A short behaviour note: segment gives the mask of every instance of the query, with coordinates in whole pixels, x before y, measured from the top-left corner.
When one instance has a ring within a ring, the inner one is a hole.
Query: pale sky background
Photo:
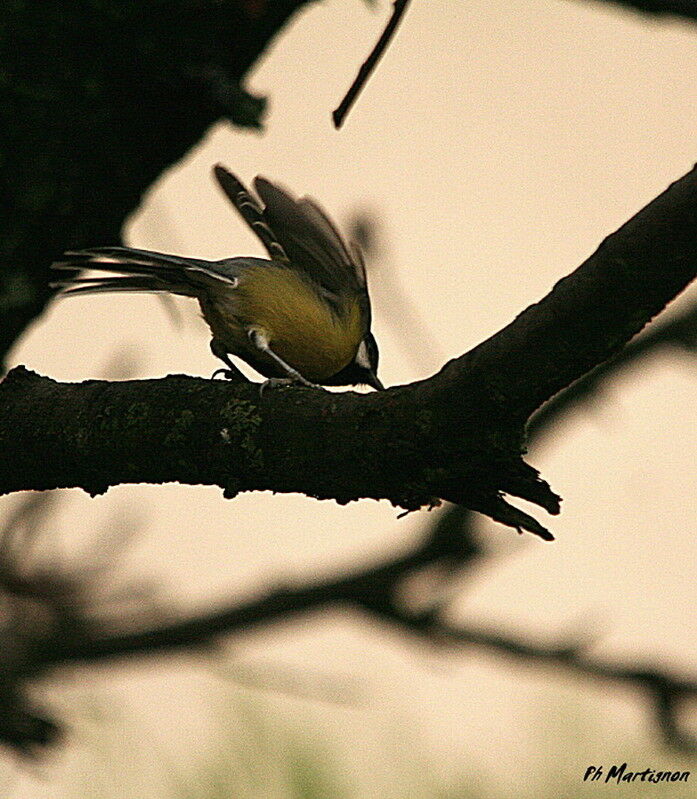
[[[308,7],[279,38],[251,75],[249,87],[271,98],[264,135],[217,124],[197,149],[158,181],[127,227],[128,244],[209,258],[261,252],[210,178],[210,167],[219,160],[248,180],[259,172],[318,199],[341,222],[360,206],[380,212],[391,251],[387,264],[425,320],[438,349],[417,369],[385,317],[392,306],[377,272],[373,280],[374,329],[381,346],[381,377],[388,386],[426,376],[499,329],[585,259],[607,235],[692,166],[697,156],[697,25],[658,24],[600,3],[563,0],[413,2],[397,37],[339,133],[329,117],[382,29],[391,5],[383,1],[373,13],[360,0],[332,0]],[[283,773],[280,729],[322,745],[331,766],[366,797],[401,797],[457,777],[528,786],[555,762],[571,778],[615,753],[620,763],[655,738],[645,706],[631,694],[469,652],[440,658],[382,628],[337,616],[307,619],[233,643],[212,668],[186,658],[85,672],[52,698],[71,723],[68,747],[29,774],[7,766],[0,792],[11,799],[76,797],[79,780],[124,781],[116,795],[142,797],[171,786],[180,771],[199,761],[222,716],[253,763],[258,745],[271,774]],[[660,663],[694,675],[697,644],[695,561],[695,364],[686,358],[662,354],[617,377],[597,404],[574,415],[528,457],[564,499],[562,516],[544,519],[558,539],[551,545],[483,520],[480,528],[490,545],[506,552],[468,583],[456,611],[462,619],[546,638],[574,630],[595,632],[598,655]],[[122,486],[96,499],[72,490],[62,508],[55,534],[71,552],[117,510],[132,508],[145,527],[128,552],[125,578],[156,584],[165,604],[184,612],[282,582],[344,568],[411,544],[427,519],[422,513],[399,520],[388,503],[361,502],[343,508],[297,496],[245,495],[227,503],[217,488]],[[176,330],[156,298],[108,295],[55,303],[18,344],[10,361],[65,381],[100,377],[117,348],[138,356],[137,376],[208,375],[218,366],[208,350],[209,335],[192,302],[178,301],[186,323]],[[258,669],[259,683],[279,669],[307,667],[341,685],[347,680],[363,698],[351,707],[242,689],[218,672],[235,676],[235,654]],[[544,729],[573,737],[573,752],[549,754]],[[678,756],[664,752],[636,765],[678,768]],[[238,795],[284,797],[281,778],[278,784]]]

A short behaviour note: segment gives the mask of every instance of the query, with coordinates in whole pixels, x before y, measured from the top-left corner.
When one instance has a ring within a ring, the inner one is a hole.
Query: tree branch
[[[481,548],[452,527],[441,525],[409,553],[346,576],[277,589],[258,597],[197,616],[154,626],[144,624],[135,614],[120,632],[103,630],[86,616],[90,582],[83,574],[81,581],[53,575],[6,579],[7,567],[1,574],[4,589],[13,597],[14,621],[7,632],[23,629],[22,646],[6,646],[5,678],[14,698],[10,703],[0,690],[0,704],[11,710],[0,736],[24,752],[44,745],[59,733],[59,726],[27,706],[22,683],[49,669],[77,663],[91,663],[137,655],[148,655],[209,646],[223,634],[247,633],[257,627],[290,620],[299,614],[340,606],[361,610],[412,636],[430,642],[441,651],[454,647],[474,647],[520,661],[547,664],[585,677],[635,686],[645,693],[667,745],[693,752],[695,741],[681,729],[678,716],[683,705],[697,696],[697,680],[678,677],[658,668],[608,663],[588,654],[588,644],[582,640],[562,640],[552,644],[533,644],[521,636],[508,635],[483,627],[450,622],[442,602],[437,601],[427,611],[411,610],[403,603],[404,587],[410,577],[426,569],[441,569],[433,584],[437,593],[453,578],[474,567],[482,556]],[[44,609],[38,616],[44,623],[27,626],[21,613],[36,615],[37,605]],[[14,556],[26,568],[25,558]],[[9,570],[21,565],[8,562]]]
[[[666,322],[654,324],[649,330],[636,338],[611,359],[597,367],[556,395],[533,414],[527,427],[528,441],[531,445],[550,432],[551,428],[577,406],[588,402],[602,390],[604,384],[621,368],[630,366],[648,355],[666,348],[682,350],[693,354],[697,353],[697,302]],[[467,540],[471,539],[474,522],[474,515],[471,510],[461,505],[448,505],[436,517],[431,526],[445,526],[455,529]]]
[[[528,439],[532,440],[539,435],[546,432],[573,407],[588,401],[601,390],[608,378],[624,367],[629,366],[648,355],[667,348],[681,350],[693,353],[697,352],[697,303],[695,303],[668,321],[656,324],[647,331],[633,340],[615,356],[597,367],[572,384],[543,405],[531,418],[528,428]]]
[[[333,123],[337,129],[341,127],[347,115],[370,76],[375,69],[397,29],[406,10],[409,0],[394,0],[392,14],[378,41],[366,60],[362,65],[357,76],[342,101],[332,114]]]
[[[419,628],[440,646],[473,647],[490,651],[515,660],[548,665],[578,675],[596,680],[622,684],[639,689],[643,693],[666,745],[690,754],[697,752],[697,740],[682,728],[679,718],[682,707],[697,698],[697,679],[672,674],[657,666],[640,667],[633,664],[611,663],[589,655],[584,644],[566,641],[549,645],[532,644],[521,636],[511,636],[474,626],[470,627],[457,625],[437,620],[423,625],[407,618],[404,625],[408,628]]]
[[[693,21],[697,20],[697,0],[595,0],[598,2],[608,2],[614,5],[619,5],[637,12],[656,17],[664,17],[673,16]]]
[[[492,387],[509,413],[528,417],[549,398],[615,354],[654,316],[694,278],[697,268],[697,169],[693,169],[650,203],[613,234],[605,239],[595,253],[570,275],[558,282],[549,295],[522,313],[508,326],[467,355],[469,369],[463,370],[456,360],[445,369],[470,376],[479,371],[495,381]]]
[[[12,371],[0,386],[0,494],[29,488],[42,489],[78,486],[95,495],[116,484],[177,482],[221,486],[228,498],[241,491],[298,492],[343,503],[363,497],[389,500],[396,506],[411,510],[432,502],[434,496],[458,496],[496,517],[547,537],[546,531],[531,518],[511,508],[497,495],[501,489],[535,502],[556,513],[559,500],[520,457],[521,432],[486,416],[492,401],[474,385],[454,418],[440,409],[450,404],[446,393],[435,395],[430,381],[368,395],[290,388],[267,391],[261,398],[258,384],[215,381],[179,375],[157,380],[61,384],[19,368]]]
[[[256,385],[219,383],[178,375],[159,380],[60,384],[17,368],[0,384],[0,492],[79,486],[94,494],[123,482],[217,484],[230,496],[246,490],[295,491],[344,503],[362,497],[389,499],[396,506],[413,509],[432,502],[433,496],[454,501],[509,525],[551,538],[539,522],[503,501],[501,492],[529,500],[554,513],[559,511],[558,498],[521,457],[526,420],[546,399],[613,355],[694,277],[697,265],[697,171],[692,170],[606,240],[591,258],[495,336],[446,366],[429,380],[371,395],[339,394],[296,388],[268,392],[261,398]]]

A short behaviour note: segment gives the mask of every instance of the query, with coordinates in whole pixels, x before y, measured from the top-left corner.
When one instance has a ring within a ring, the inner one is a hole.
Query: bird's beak
[[[374,370],[370,370],[367,374],[368,379],[366,380],[366,384],[372,387],[377,390],[385,390],[385,388],[377,376]]]

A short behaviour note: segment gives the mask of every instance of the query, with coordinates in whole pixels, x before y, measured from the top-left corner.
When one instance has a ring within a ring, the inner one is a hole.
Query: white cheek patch
[[[363,368],[367,369],[371,369],[371,366],[365,341],[361,341],[355,359],[356,364]]]

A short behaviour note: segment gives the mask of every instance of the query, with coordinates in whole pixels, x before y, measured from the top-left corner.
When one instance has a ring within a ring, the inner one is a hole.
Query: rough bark
[[[614,354],[695,277],[697,269],[697,170],[692,170],[603,242],[586,262],[556,285],[548,296],[522,313],[507,327],[427,380],[372,395],[337,394],[302,388],[270,390],[261,396],[256,385],[219,383],[179,375],[157,380],[61,384],[18,368],[0,386],[0,492],[78,486],[94,494],[127,482],[217,484],[230,496],[249,489],[294,492],[345,502],[363,497],[388,499],[396,505],[410,510],[438,498],[454,501],[510,525],[551,537],[535,520],[504,502],[502,492],[527,499],[556,514],[560,500],[523,459],[525,422],[542,403]]]

